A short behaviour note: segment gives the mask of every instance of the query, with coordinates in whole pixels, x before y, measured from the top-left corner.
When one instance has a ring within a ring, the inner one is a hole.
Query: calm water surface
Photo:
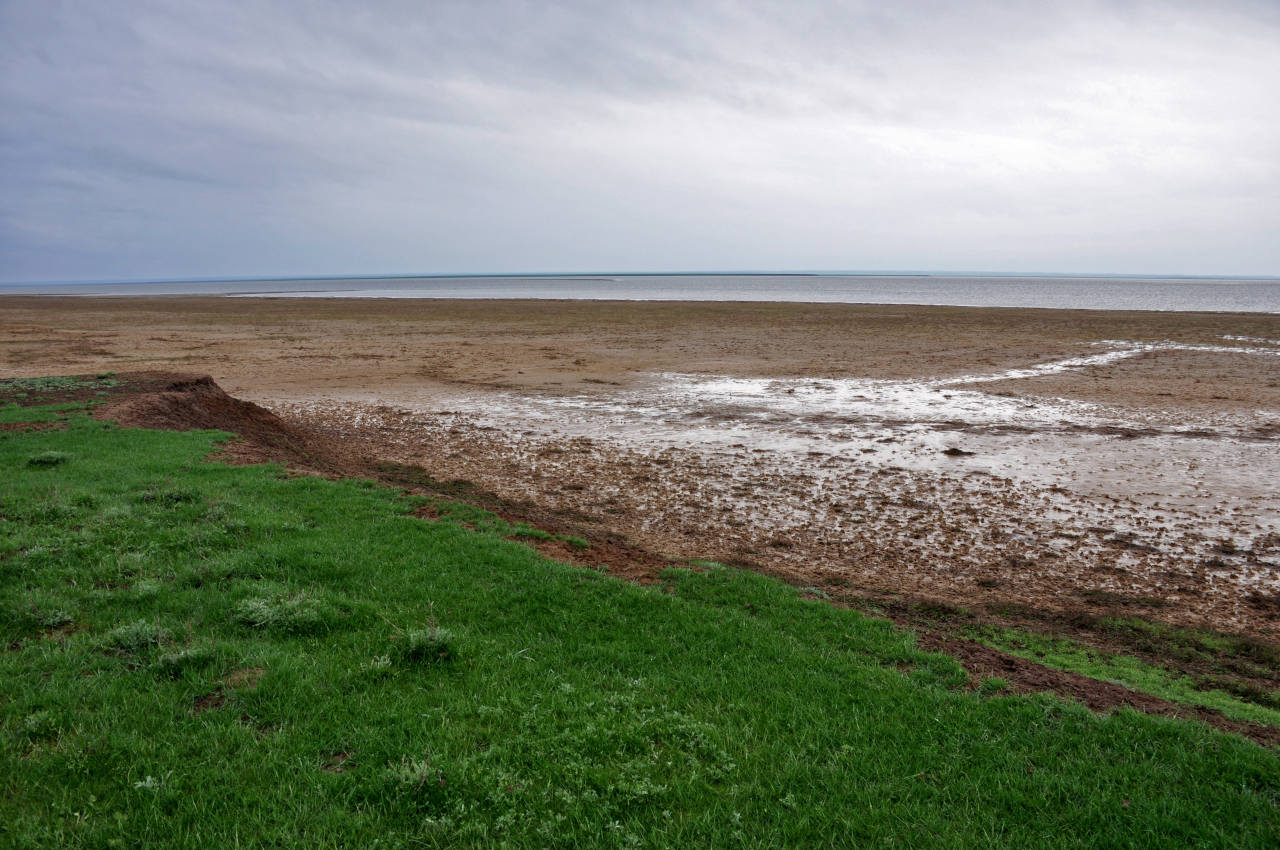
[[[1211,311],[1280,313],[1280,279],[1254,279],[1078,277],[996,277],[916,275],[725,275],[673,275],[324,278],[128,283],[0,285],[0,294],[127,295],[186,294],[293,297],[459,298],[532,298],[536,299],[742,301],[940,305],[994,307],[1082,308],[1112,310]]]

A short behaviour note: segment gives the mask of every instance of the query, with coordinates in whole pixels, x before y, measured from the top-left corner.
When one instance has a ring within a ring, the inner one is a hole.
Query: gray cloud
[[[905,268],[1280,274],[1280,111],[1273,90],[1280,73],[1280,14],[1265,2],[919,3],[686,3],[379,2],[101,3],[0,3],[0,280],[384,272],[766,268]]]

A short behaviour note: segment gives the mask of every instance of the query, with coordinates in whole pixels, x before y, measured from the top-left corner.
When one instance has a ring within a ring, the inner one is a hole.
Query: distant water
[[[184,294],[293,297],[439,298],[460,299],[513,298],[588,300],[664,300],[849,303],[1177,311],[1215,311],[1280,313],[1280,279],[1259,279],[1082,277],[794,274],[796,275],[579,275],[555,276],[306,278],[292,279],[75,284],[0,285],[0,294],[121,295],[161,295]]]

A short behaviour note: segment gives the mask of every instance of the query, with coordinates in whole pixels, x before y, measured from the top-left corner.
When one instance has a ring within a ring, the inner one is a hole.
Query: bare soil
[[[176,296],[107,298],[0,296],[0,375],[21,376],[154,369],[207,372],[231,395],[258,400],[365,392],[386,402],[443,384],[553,393],[612,390],[663,372],[802,377],[942,377],[1009,368],[1094,351],[1093,343],[1106,340],[1224,344],[1224,336],[1280,339],[1280,317],[1263,314],[1169,313],[869,305],[739,303],[250,298]],[[1280,398],[1276,374],[1261,382],[1251,375],[1233,382],[1231,403],[1277,408]],[[1181,393],[1185,385],[1156,389],[1143,375],[1115,394],[1144,405],[1160,392]],[[1177,359],[1153,358],[1150,367],[1159,381],[1180,380],[1186,364]],[[1059,380],[1054,393],[1093,393],[1093,380]]]

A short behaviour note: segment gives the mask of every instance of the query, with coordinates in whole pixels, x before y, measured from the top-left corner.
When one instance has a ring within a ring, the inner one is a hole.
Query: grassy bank
[[[1280,830],[1280,763],[1271,751],[1200,725],[1122,712],[1104,717],[1049,697],[1003,696],[997,681],[972,688],[954,660],[918,651],[911,636],[882,621],[805,598],[793,588],[753,574],[706,566],[670,570],[658,586],[643,588],[544,559],[465,510],[441,510],[438,523],[412,517],[413,502],[368,482],[286,477],[276,469],[204,463],[219,433],[128,431],[105,426],[65,407],[0,409],[0,422],[46,423],[0,431],[0,772],[0,843],[16,846],[617,846],[1271,846]]]

